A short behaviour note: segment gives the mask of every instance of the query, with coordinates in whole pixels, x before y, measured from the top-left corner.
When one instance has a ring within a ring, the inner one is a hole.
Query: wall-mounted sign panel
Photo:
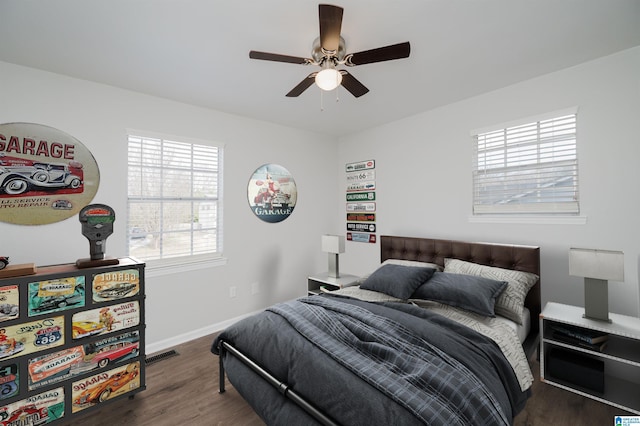
[[[365,203],[346,203],[346,211],[349,212],[375,212],[376,210],[376,203],[374,202],[369,202]]]
[[[347,239],[348,241],[368,243],[376,243],[376,234],[363,233],[355,232],[347,232]]]
[[[347,173],[355,172],[363,170],[367,170],[374,169],[375,167],[375,160],[365,160],[367,161],[362,161],[350,163],[347,163],[345,167]]]
[[[371,222],[375,222],[376,220],[376,214],[374,213],[347,213],[346,218],[347,221]]]
[[[79,141],[70,135],[55,128],[33,123],[0,123],[0,221],[24,225],[36,225],[53,223],[64,220],[75,215],[95,197],[99,184],[99,171],[97,163],[88,149]]]
[[[248,198],[249,204],[252,210],[257,217],[265,222],[274,223],[280,222],[288,218],[292,213],[295,207],[297,200],[297,189],[295,181],[286,168],[276,164],[265,164],[256,169],[250,179],[248,186]]]

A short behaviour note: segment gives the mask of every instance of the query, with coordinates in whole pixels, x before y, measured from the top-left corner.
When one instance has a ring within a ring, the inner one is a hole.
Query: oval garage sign
[[[0,221],[24,225],[37,225],[58,222],[75,215],[95,197],[99,184],[99,171],[97,163],[88,149],[74,137],[58,129],[34,123],[0,123]]]

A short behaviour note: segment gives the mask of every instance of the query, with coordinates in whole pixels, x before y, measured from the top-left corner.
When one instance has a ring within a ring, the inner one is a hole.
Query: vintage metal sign
[[[347,240],[355,242],[374,243],[376,243],[376,234],[359,233],[353,232],[348,232],[347,235]]]
[[[43,315],[74,308],[85,306],[85,278],[82,276],[60,278],[56,279],[29,283],[28,288],[29,297],[28,316],[34,316]]]
[[[352,231],[369,232],[374,233],[376,230],[376,225],[372,223],[354,223],[348,222],[347,225],[347,231]]]
[[[361,182],[349,183],[346,188],[347,192],[348,192],[371,191],[376,189],[376,186],[375,181],[368,181],[364,182]]]
[[[375,170],[367,170],[358,172],[351,173],[347,173],[347,177],[346,178],[349,183],[353,182],[370,181],[374,181],[375,179]]]
[[[355,221],[364,222],[375,222],[376,218],[376,214],[374,213],[347,213],[347,215],[346,220],[351,222]]]
[[[140,362],[135,362],[130,364],[100,373],[72,383],[72,412],[75,413],[103,402],[134,390],[140,387]]]
[[[19,289],[17,285],[6,286],[0,287],[0,321],[6,321],[14,319],[19,316]]]
[[[122,270],[111,271],[95,275],[92,284],[92,301],[99,302],[110,301],[134,296],[138,294],[140,289],[140,282],[139,271],[136,269],[126,269]]]
[[[94,198],[99,186],[99,171],[98,166],[90,151],[79,141],[70,135],[55,128],[33,123],[0,123],[0,221],[24,225],[37,225],[58,222],[75,215]]]
[[[373,201],[376,199],[375,194],[375,192],[364,192],[360,193],[347,193],[346,196],[346,201]]]
[[[53,389],[47,391],[7,405],[0,408],[0,426],[29,425],[42,425],[51,423],[63,417],[65,409],[65,402],[64,387]]]
[[[73,375],[72,372],[76,366],[82,364],[85,355],[81,345],[45,355],[29,359],[28,364],[29,386],[29,390],[34,390],[44,386],[60,382],[67,379]],[[79,372],[74,373],[79,375]]]
[[[11,398],[19,394],[20,388],[20,374],[18,364],[9,364],[0,368],[0,400],[7,399]]]
[[[65,341],[64,336],[64,316],[58,317],[49,317],[37,321],[8,326],[0,329],[0,359],[8,359],[27,354],[41,351],[63,345]]]
[[[247,192],[249,204],[252,210],[257,217],[265,222],[274,223],[280,222],[288,218],[292,213],[295,207],[297,200],[297,189],[295,181],[289,172],[282,166],[275,164],[265,164],[256,169],[250,179]]]
[[[375,167],[375,161],[373,160],[365,160],[367,161],[363,161],[351,163],[347,163],[346,166],[346,171],[347,173],[352,172],[354,172],[362,170],[374,169]]]
[[[138,330],[115,336],[110,336],[97,341],[69,348],[56,352],[30,359],[28,363],[28,385],[30,391],[46,386],[64,381],[92,370],[127,361],[137,356],[139,352],[139,334]]]
[[[346,208],[347,212],[375,212],[376,210],[376,203],[374,202],[368,202],[366,203],[348,203],[346,204]]]
[[[347,178],[346,194],[347,230],[347,240],[355,242],[376,243],[376,226],[375,222],[376,218],[376,201],[375,160],[364,161],[346,164]]]
[[[124,303],[91,310],[83,311],[73,314],[72,319],[72,336],[74,340],[92,336],[110,333],[138,325],[140,320],[140,307],[138,301],[132,301]]]

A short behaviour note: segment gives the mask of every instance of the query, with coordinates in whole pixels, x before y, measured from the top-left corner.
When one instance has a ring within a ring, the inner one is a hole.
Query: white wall
[[[147,281],[147,346],[158,350],[190,335],[211,331],[212,326],[305,293],[307,274],[326,269],[326,257],[319,249],[319,235],[344,230],[344,163],[374,158],[376,163],[378,234],[410,235],[540,245],[542,254],[543,303],[550,300],[582,305],[582,279],[568,276],[567,250],[572,245],[625,251],[625,283],[610,283],[610,311],[637,316],[640,240],[639,213],[640,151],[637,128],[640,111],[640,47],[631,50],[375,128],[335,141],[318,135],[0,62],[0,122],[24,121],[52,126],[77,138],[92,152],[100,167],[101,184],[94,201],[111,205],[117,211],[116,232],[108,239],[107,252],[114,257],[126,254],[126,128],[132,128],[225,143],[224,220],[226,265],[186,273],[151,277]],[[586,225],[512,224],[470,223],[471,187],[471,151],[470,130],[568,107],[578,106],[581,214],[587,217]],[[34,262],[39,265],[73,262],[88,255],[88,243],[81,234],[77,216],[55,224],[36,226],[20,226],[0,222],[0,253],[11,255],[13,263]],[[262,163],[280,163],[294,175],[299,191],[298,203],[291,218],[278,224],[267,224],[254,217],[247,205],[246,186],[251,173]],[[379,245],[347,242],[347,252],[341,256],[341,271],[359,274],[370,272],[379,261]],[[251,296],[251,283],[259,283],[261,293]],[[229,299],[229,286],[237,286],[238,297]],[[334,167],[335,175],[325,173],[328,165]],[[334,206],[335,215],[326,214]]]
[[[377,208],[378,235],[390,234],[539,245],[541,249],[542,289],[543,302],[554,301],[578,305],[583,305],[583,279],[568,276],[568,247],[575,246],[620,250],[625,252],[625,283],[609,283],[609,311],[638,316],[638,288],[640,241],[639,213],[640,209],[640,141],[638,129],[640,114],[640,47],[505,88],[341,139],[339,160],[342,171],[345,163],[372,158],[376,160]],[[579,178],[581,215],[588,217],[586,224],[538,224],[470,223],[472,146],[470,130],[566,108],[578,105]],[[343,271],[360,274],[370,271],[378,261],[379,245],[349,242],[341,258]],[[343,206],[345,184],[343,171],[336,197]],[[344,210],[336,216],[344,224]]]
[[[326,268],[326,258],[320,249],[320,234],[335,231],[335,217],[326,214],[326,206],[334,202],[337,177],[326,173],[326,164],[336,164],[337,144],[324,136],[208,110],[28,68],[0,62],[0,122],[33,122],[57,128],[77,138],[91,151],[100,168],[100,186],[93,203],[106,203],[116,210],[115,233],[107,240],[107,255],[126,256],[127,143],[126,129],[144,130],[224,143],[224,254],[228,259],[227,265],[179,274],[150,277],[147,281],[147,345],[159,349],[184,335],[263,308],[273,303],[306,294],[306,276]],[[77,215],[64,221],[42,226],[21,226],[0,222],[0,254],[9,255],[14,264],[32,262],[41,265],[68,263],[88,256],[89,243],[82,235]],[[247,203],[247,185],[253,171],[263,163],[278,163],[292,172],[298,188],[298,202],[292,215],[278,225],[262,222],[253,215]],[[237,298],[229,298],[229,286],[237,286]],[[251,295],[251,284],[258,282],[259,294]]]

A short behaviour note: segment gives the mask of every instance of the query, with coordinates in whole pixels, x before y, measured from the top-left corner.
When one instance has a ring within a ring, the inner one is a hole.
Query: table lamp
[[[322,251],[329,253],[328,258],[328,270],[329,268],[328,277],[339,278],[339,253],[344,253],[345,249],[345,241],[344,236],[334,235],[322,235]]]
[[[572,276],[584,277],[585,305],[585,312],[583,316],[585,318],[602,321],[610,322],[608,308],[608,280],[620,281],[624,281],[624,255],[622,251],[614,251],[593,249],[577,248],[569,248],[569,274]]]

